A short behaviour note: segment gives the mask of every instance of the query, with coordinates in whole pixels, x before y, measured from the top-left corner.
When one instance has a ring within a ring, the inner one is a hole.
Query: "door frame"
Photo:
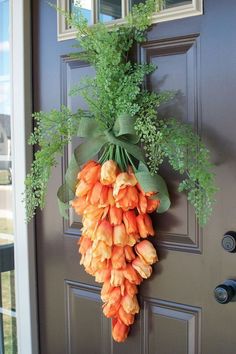
[[[29,225],[25,222],[26,218],[25,209],[22,203],[22,194],[24,191],[24,183],[28,169],[32,160],[33,153],[32,149],[27,143],[29,135],[32,130],[32,92],[31,47],[31,0],[10,0],[11,34],[11,83],[12,91],[11,95],[12,101],[11,127],[12,131],[12,159],[13,201],[14,229],[15,245],[14,249],[15,265],[16,309],[17,325],[17,338],[18,352],[23,354],[38,354],[38,334],[37,301],[36,264],[35,241],[34,225],[32,221]]]

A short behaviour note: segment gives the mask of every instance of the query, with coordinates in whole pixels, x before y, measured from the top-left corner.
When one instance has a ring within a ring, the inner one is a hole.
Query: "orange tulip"
[[[81,254],[85,254],[90,247],[91,249],[92,243],[92,242],[90,238],[86,237],[83,234],[79,240],[78,244],[80,245],[79,249],[79,253]]]
[[[123,214],[123,219],[126,229],[126,231],[128,235],[133,234],[137,234],[138,232],[138,230],[136,220],[136,216],[134,211],[132,210],[128,210],[130,211],[125,211]]]
[[[141,193],[139,193],[139,202],[138,207],[139,213],[144,214],[147,212],[147,204],[148,206],[147,198]]]
[[[121,301],[121,305],[122,305],[124,310],[128,313],[133,315],[139,312],[139,306],[136,295],[132,296],[131,296],[127,294],[127,295],[124,296]]]
[[[88,205],[84,211],[84,215],[83,213],[84,218],[87,218],[97,222],[98,221],[102,218],[104,211],[105,208],[97,208],[96,206],[92,205]]]
[[[132,314],[127,313],[124,309],[123,306],[120,306],[118,313],[118,317],[125,325],[129,326],[129,325],[133,324],[134,320],[134,315]]]
[[[108,299],[109,304],[113,304],[120,303],[121,297],[121,292],[120,287],[114,287],[110,292],[109,301]]]
[[[113,194],[116,197],[121,189],[123,189],[128,186],[135,186],[137,183],[137,181],[134,175],[135,174],[130,174],[126,172],[121,172],[117,177],[114,185]]]
[[[105,207],[109,206],[109,202],[108,197],[109,187],[105,186],[102,186],[101,194],[100,195],[98,205],[99,208],[104,207]]]
[[[125,289],[126,293],[132,297],[133,296],[138,293],[138,289],[136,285],[131,283],[126,279],[125,278],[124,286],[125,284]]]
[[[83,197],[76,198],[71,202],[71,206],[75,209],[75,211],[78,215],[82,215],[84,212],[87,206],[86,197],[87,196],[83,196]]]
[[[133,265],[127,264],[126,268],[123,271],[123,275],[130,283],[138,285],[141,283],[142,279],[140,276],[132,266]]]
[[[109,206],[106,207],[101,209],[104,209],[103,210],[102,219],[106,219],[107,216],[109,211]],[[100,209],[102,208],[98,208]]]
[[[110,285],[110,281],[109,280],[105,280],[101,290],[101,298],[103,302],[107,302],[109,299],[110,293],[114,288],[114,287]]]
[[[88,192],[92,189],[93,185],[94,184],[87,184],[84,180],[80,180],[80,181],[77,185],[76,189],[76,193],[75,193],[77,197],[81,197],[86,196]]]
[[[155,234],[153,227],[152,221],[150,216],[147,214],[144,215],[144,220],[146,227],[147,230],[149,235],[154,236]]]
[[[152,274],[152,264],[158,260],[155,248],[147,239],[140,242],[140,237],[145,238],[149,235],[154,235],[151,218],[147,215],[159,207],[160,201],[148,198],[155,192],[145,193],[139,185],[131,167],[125,172],[120,172],[115,161],[110,160],[101,165],[95,161],[88,161],[78,175],[79,181],[76,190],[76,197],[71,204],[77,214],[82,215],[82,235],[78,243],[81,256],[80,263],[84,265],[85,271],[94,276],[97,282],[102,283],[101,298],[104,303],[103,312],[105,316],[112,319],[112,334],[115,341],[122,342],[127,338],[129,327],[134,321],[135,314],[139,312],[139,306],[136,295],[138,291],[138,285]]]
[[[125,193],[124,197],[117,201],[115,197],[116,202],[116,206],[121,208],[125,211],[136,208],[138,205],[138,192],[136,188],[136,187],[129,186],[125,188]],[[119,197],[119,194],[118,195]]]
[[[130,328],[123,323],[123,322],[118,319],[114,319],[112,322],[112,335],[114,340],[118,342],[124,342],[126,339],[128,335],[129,329]]]
[[[100,261],[105,261],[103,260],[110,259],[111,257],[111,247],[109,246],[104,242],[99,240],[99,241],[93,243],[92,249],[93,253],[93,257],[99,257]]]
[[[126,232],[124,224],[122,222],[122,224],[114,226],[113,231],[113,241],[115,245],[123,246],[127,244],[128,240],[128,236]]]
[[[124,248],[122,247],[117,246],[113,246],[112,253],[111,261],[112,265],[112,268],[117,269],[119,269],[126,266],[126,261],[124,252]]]
[[[104,269],[98,269],[95,273],[95,281],[101,283],[103,283],[110,279],[111,270],[110,268],[106,268]]]
[[[86,162],[83,166],[80,172],[78,173],[77,178],[79,179],[83,179],[83,175],[86,174],[86,173],[91,167],[96,166],[97,162],[93,160],[90,160]]]
[[[85,163],[80,171],[77,176],[78,179],[84,179],[85,177],[85,176],[90,169],[98,165],[99,165],[99,163],[93,160],[90,160]]]
[[[157,193],[152,191],[146,192],[144,191],[139,183],[137,183],[137,187],[139,190],[143,195],[143,196],[147,196],[148,197],[152,196],[156,194]]]
[[[85,267],[86,272],[94,276],[95,274],[98,270],[107,268],[107,260],[102,260],[98,257],[93,257],[93,255],[91,261],[90,265]]]
[[[103,305],[103,311],[104,315],[108,318],[111,318],[117,315],[120,305],[120,301],[119,303],[112,303],[108,302]]]
[[[108,221],[104,219],[99,224],[96,231],[95,237],[96,241],[100,240],[105,242],[108,246],[112,246],[113,242],[113,229],[111,225]]]
[[[135,259],[135,255],[133,251],[132,247],[127,245],[127,246],[124,247],[124,251],[125,257],[128,262],[130,262]]]
[[[100,224],[105,218],[108,212],[109,208],[110,207],[104,208],[98,208],[94,206],[90,205],[86,208],[86,209],[84,213],[82,221],[83,225],[82,231],[88,235],[93,241],[95,238],[97,228]],[[105,231],[105,236],[108,232],[108,228],[106,233]]]
[[[115,205],[115,201],[113,195],[113,188],[109,187],[107,188],[109,188],[108,191],[108,205],[113,206]]]
[[[92,248],[90,247],[86,252],[86,253],[82,255],[80,262],[80,264],[83,264],[85,268],[87,268],[91,266],[92,259],[93,255],[92,252]]]
[[[119,202],[121,200],[126,196],[126,192],[127,192],[126,188],[120,190],[119,191],[117,195],[117,196],[114,197],[113,195],[113,197],[115,201],[115,204]]]
[[[123,270],[113,269],[111,271],[111,275],[110,284],[115,287],[117,287],[123,285],[124,279],[124,277]]]
[[[101,165],[98,163],[94,161],[88,161],[78,175],[78,179],[84,180],[86,183],[90,184],[94,184],[98,181],[100,177]]]
[[[158,199],[152,199],[148,198],[147,203],[147,213],[151,213],[157,209],[160,205],[160,200]]]
[[[139,232],[139,233],[142,238],[146,238],[149,235],[154,236],[154,232],[151,219],[149,215],[145,214],[139,214],[136,219]]]
[[[100,201],[100,199],[102,191],[103,186],[102,185],[100,182],[96,182],[92,189],[89,199],[89,202],[93,205],[98,205],[98,204]]]
[[[112,184],[116,181],[116,177],[118,173],[118,167],[115,161],[111,160],[108,160],[102,165],[101,170],[101,176],[100,180],[103,185],[108,185]]]
[[[86,218],[88,217],[83,217],[82,221],[83,225],[82,230],[83,234],[85,234],[90,238],[93,240],[94,239],[94,235],[98,224],[98,221],[96,219]]]
[[[131,247],[135,245],[136,243],[140,238],[139,234],[132,234],[128,235],[128,240],[127,245],[131,246]]]
[[[158,261],[157,254],[155,249],[151,242],[150,242],[147,240],[143,240],[135,246],[135,250],[139,257],[146,263],[150,265]]]
[[[146,279],[150,277],[152,273],[152,267],[143,261],[138,257],[136,257],[134,261],[132,263],[133,268],[139,273],[141,277]]]
[[[120,225],[122,223],[122,219],[123,213],[122,209],[118,208],[115,206],[111,206],[109,210],[109,220],[111,224],[111,225],[115,226],[113,225]]]

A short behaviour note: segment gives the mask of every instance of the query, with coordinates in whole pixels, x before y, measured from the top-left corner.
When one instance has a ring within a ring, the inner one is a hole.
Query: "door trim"
[[[177,6],[167,9],[163,10],[159,13],[154,14],[152,18],[152,23],[156,23],[170,21],[194,16],[203,15],[203,0],[192,0],[191,4]],[[71,39],[76,39],[76,31],[72,28],[67,28],[65,17],[58,12],[57,13],[57,37],[58,41],[61,41]],[[67,12],[69,8],[69,0],[57,0],[57,7]],[[119,19],[107,23],[107,25],[118,24],[123,23],[125,19]],[[126,15],[127,9],[126,7],[126,11],[123,11],[123,15]]]
[[[38,354],[38,341],[36,277],[35,238],[33,221],[28,226],[25,221],[26,219],[25,209],[22,202],[24,189],[24,183],[26,175],[32,159],[32,148],[28,146],[27,140],[32,128],[32,99],[31,76],[31,13],[30,0],[11,0],[11,67],[12,105],[11,123],[12,131],[12,149],[13,163],[12,167],[14,218],[14,227],[15,245],[14,252],[15,262],[17,330],[17,334],[18,352],[23,354]]]

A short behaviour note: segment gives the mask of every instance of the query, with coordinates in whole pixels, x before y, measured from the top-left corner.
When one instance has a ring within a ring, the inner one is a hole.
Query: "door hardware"
[[[222,241],[222,247],[227,251],[231,253],[235,253],[236,251],[236,232],[232,231],[229,231],[225,233],[223,238]]]
[[[214,294],[215,298],[219,303],[224,304],[228,303],[232,301],[236,301],[236,281],[234,280],[228,279],[230,280],[223,281],[225,282],[217,286],[214,290]]]

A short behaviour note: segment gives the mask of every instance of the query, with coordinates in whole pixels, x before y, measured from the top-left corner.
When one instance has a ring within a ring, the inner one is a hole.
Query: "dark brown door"
[[[236,254],[225,251],[220,244],[225,232],[236,229],[236,138],[236,40],[236,2],[232,0],[224,1],[204,0],[204,15],[155,25],[149,35],[149,41],[139,50],[142,60],[156,63],[159,68],[151,77],[148,83],[150,90],[169,89],[179,91],[175,102],[167,107],[166,113],[192,123],[199,131],[212,152],[219,191],[214,212],[207,226],[202,231],[198,226],[194,213],[185,196],[176,192],[176,187],[179,177],[167,169],[162,172],[167,178],[172,200],[172,207],[168,213],[156,219],[156,229],[159,241],[158,250],[161,261],[154,266],[154,275],[140,286],[140,301],[142,309],[124,345],[113,342],[111,338],[110,323],[102,314],[99,287],[80,265],[76,246],[80,233],[80,223],[71,212],[69,222],[63,222],[57,208],[56,191],[62,180],[62,173],[66,166],[73,147],[66,149],[62,165],[53,170],[48,189],[47,205],[43,213],[38,214],[37,225],[38,290],[41,354],[48,354],[185,354],[234,354],[236,350],[236,302],[224,305],[217,303],[213,295],[214,288],[225,280],[236,278]],[[81,99],[68,97],[68,90],[86,74],[93,75],[93,70],[81,62],[73,61],[68,58],[73,41],[57,42],[55,11],[42,0],[34,0],[33,5],[34,51],[33,55],[34,73],[34,110],[48,110],[59,107],[62,103],[74,108],[79,104],[84,105]]]

